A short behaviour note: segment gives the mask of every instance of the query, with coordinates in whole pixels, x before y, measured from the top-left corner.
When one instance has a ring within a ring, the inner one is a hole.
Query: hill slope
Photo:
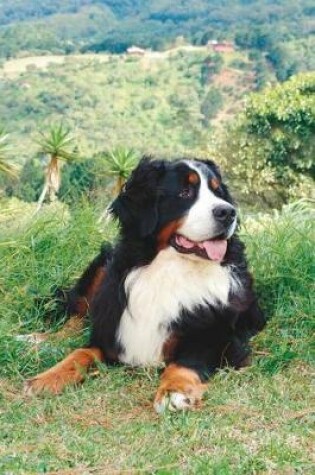
[[[244,94],[252,89],[256,83],[252,64],[243,53],[226,54],[223,58],[213,54],[205,47],[177,49],[163,53],[148,53],[139,58],[125,56],[99,55],[52,57],[52,65],[47,64],[50,57],[31,58],[31,65],[26,59],[10,61],[2,70],[0,115],[3,125],[13,134],[11,138],[19,157],[31,156],[37,150],[33,140],[38,130],[51,122],[65,120],[76,133],[82,150],[87,154],[121,145],[132,147],[144,152],[178,153],[188,151],[196,152],[207,146],[212,127],[228,117],[240,108]]]

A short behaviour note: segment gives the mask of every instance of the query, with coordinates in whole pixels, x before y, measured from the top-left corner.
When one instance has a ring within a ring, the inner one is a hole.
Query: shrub
[[[242,188],[239,192],[244,195],[259,196],[271,205],[278,205],[286,201],[293,196],[309,196],[315,171],[314,159],[315,149],[315,73],[307,73],[294,77],[285,83],[250,96],[245,107],[245,111],[231,127],[225,130],[223,135],[215,145],[216,151],[234,183]]]

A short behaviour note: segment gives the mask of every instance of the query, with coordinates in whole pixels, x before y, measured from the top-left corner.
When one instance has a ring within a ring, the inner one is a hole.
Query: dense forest
[[[133,44],[159,50],[167,48],[175,42],[178,37],[183,37],[192,44],[205,44],[209,40],[226,39],[235,41],[240,48],[251,48],[262,54],[266,54],[278,72],[279,79],[282,80],[299,71],[314,69],[314,61],[311,52],[314,42],[310,37],[314,32],[315,24],[314,17],[315,11],[313,2],[309,0],[288,1],[284,0],[208,0],[168,2],[164,0],[126,0],[118,2],[111,0],[38,0],[13,0],[9,2],[0,1],[0,57],[11,57],[23,52],[67,53],[92,50],[97,52],[102,51],[121,53]]]

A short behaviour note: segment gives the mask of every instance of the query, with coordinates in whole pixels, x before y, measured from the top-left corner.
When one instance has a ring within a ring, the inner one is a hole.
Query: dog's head
[[[151,238],[156,242],[157,252],[171,245],[180,254],[189,254],[216,261],[222,261],[226,252],[228,239],[232,236],[236,228],[236,211],[231,197],[226,186],[222,181],[221,174],[215,163],[209,160],[198,160],[184,159],[171,162],[160,160],[154,160],[144,157],[134,171],[120,194],[111,206],[111,213],[119,219],[123,235],[127,235],[141,239]]]

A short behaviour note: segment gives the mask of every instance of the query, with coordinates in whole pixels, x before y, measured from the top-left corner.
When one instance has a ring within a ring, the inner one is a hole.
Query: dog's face
[[[220,262],[224,259],[227,247],[227,241],[233,234],[236,228],[236,213],[232,199],[226,187],[222,182],[220,173],[216,165],[212,161],[194,160],[180,160],[172,162],[160,161],[155,161],[144,158],[133,172],[124,189],[111,206],[112,213],[119,219],[122,229],[122,233],[140,239],[150,238],[155,240],[158,251],[171,246],[179,253]]]

